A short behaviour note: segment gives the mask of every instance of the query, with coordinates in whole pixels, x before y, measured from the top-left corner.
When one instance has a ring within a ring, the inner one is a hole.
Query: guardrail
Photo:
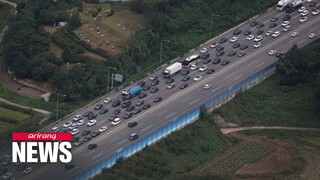
[[[94,165],[85,171],[76,176],[74,179],[81,180],[88,179],[102,172],[103,169],[112,167],[118,160],[123,158],[127,158],[137,152],[148,146],[149,146],[172,133],[197,120],[200,114],[200,105],[189,112],[179,117],[172,120],[167,124],[162,127],[156,131],[150,134],[146,138],[140,139],[135,143],[126,147],[119,149],[114,153],[110,156]],[[237,94],[249,89],[253,87],[261,82],[275,73],[275,63],[269,66],[233,86],[204,103],[208,111],[212,111],[217,108],[221,106],[234,98]]]

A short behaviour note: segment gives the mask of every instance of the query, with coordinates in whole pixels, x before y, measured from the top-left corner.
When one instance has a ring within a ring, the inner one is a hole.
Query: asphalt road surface
[[[298,12],[291,13],[290,25],[292,30],[283,33],[281,25],[282,17],[287,13],[276,11],[274,7],[269,11],[254,20],[265,23],[263,37],[262,46],[256,49],[252,47],[255,42],[247,40],[243,33],[246,30],[251,30],[253,35],[257,35],[258,28],[250,26],[250,22],[238,26],[242,31],[241,35],[237,35],[239,43],[250,45],[243,51],[247,54],[242,57],[235,56],[229,57],[228,54],[232,49],[240,52],[239,48],[234,49],[229,41],[233,34],[233,30],[226,32],[214,39],[209,44],[202,46],[207,48],[210,53],[213,60],[216,58],[216,50],[208,47],[213,42],[217,42],[223,37],[227,38],[229,42],[223,43],[225,54],[221,57],[222,61],[227,60],[231,62],[227,66],[207,64],[207,66],[216,70],[213,74],[208,74],[197,70],[190,73],[190,79],[186,82],[190,85],[184,89],[179,89],[179,86],[183,83],[181,74],[174,76],[176,87],[172,89],[167,89],[165,81],[162,77],[162,69],[156,73],[160,77],[159,91],[155,93],[151,93],[147,90],[148,97],[144,98],[145,102],[151,105],[150,109],[145,110],[127,120],[122,118],[126,111],[123,108],[119,107],[122,111],[119,116],[123,122],[116,126],[110,126],[109,118],[115,108],[111,107],[111,103],[103,105],[110,110],[105,115],[98,114],[97,119],[97,124],[89,128],[85,124],[79,127],[80,133],[79,135],[82,139],[81,132],[86,129],[93,131],[97,130],[104,125],[108,126],[108,130],[100,135],[72,150],[73,158],[72,162],[75,166],[72,170],[66,171],[63,164],[31,164],[34,170],[30,175],[24,175],[20,172],[17,172],[10,166],[11,171],[17,179],[23,178],[24,179],[66,179],[71,178],[87,169],[110,155],[120,149],[134,143],[128,139],[131,133],[137,133],[142,138],[162,127],[173,119],[186,113],[215,96],[277,61],[277,57],[268,55],[270,50],[275,50],[278,52],[285,52],[295,44],[302,47],[316,39],[320,34],[320,15],[315,16],[311,15],[311,8],[306,6],[309,10],[308,20],[303,23],[299,23],[300,15]],[[264,34],[271,29],[275,31],[281,31],[280,37],[274,38]],[[83,114],[87,111],[94,111],[94,105],[91,105],[78,111],[73,115]],[[273,17],[279,17],[276,28],[269,28],[270,20]],[[139,125],[131,129],[126,124],[131,121],[137,121]],[[98,145],[96,149],[88,151],[87,144],[94,143]],[[61,128],[66,121],[71,121],[72,117],[53,125]],[[120,91],[110,95],[115,100],[121,98]],[[153,99],[159,95],[164,99],[159,103],[154,103]],[[193,78],[201,74],[204,77],[199,81],[194,83]],[[311,32],[316,33],[317,37],[313,39],[307,38]],[[299,32],[299,35],[295,37],[290,37],[293,31]],[[206,83],[213,86],[207,90],[203,88]],[[187,54],[183,59],[193,54],[198,53],[198,50]],[[133,105],[139,99],[136,97],[131,100]],[[43,131],[50,131],[53,126],[51,126]],[[144,81],[149,83],[147,77]],[[83,118],[86,124],[86,118]],[[102,99],[100,103],[104,103]]]

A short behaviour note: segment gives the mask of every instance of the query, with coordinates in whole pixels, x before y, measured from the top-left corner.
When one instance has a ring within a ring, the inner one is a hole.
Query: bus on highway
[[[192,65],[193,64],[199,63],[200,61],[200,54],[194,54],[196,55],[191,55],[191,56],[182,61],[182,65],[186,67],[188,67]]]

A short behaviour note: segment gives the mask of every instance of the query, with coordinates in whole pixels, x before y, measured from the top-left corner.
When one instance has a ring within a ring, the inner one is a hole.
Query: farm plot
[[[21,121],[21,120],[25,120],[31,117],[31,115],[16,111],[0,107],[0,118],[4,118],[16,120]]]

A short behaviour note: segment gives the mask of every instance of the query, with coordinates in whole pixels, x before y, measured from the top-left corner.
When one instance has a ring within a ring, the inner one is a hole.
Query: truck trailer
[[[289,4],[293,2],[293,0],[280,0],[277,5],[277,10],[279,11],[283,11],[287,6]]]
[[[182,63],[178,62],[175,63],[169,66],[163,71],[164,77],[164,78],[168,78],[177,73],[182,69]]]
[[[294,0],[286,6],[286,11],[287,13],[291,13],[295,11],[295,10],[300,8],[305,0]]]
[[[136,87],[126,89],[122,91],[122,95],[124,96],[128,96],[133,97],[140,93],[142,89],[141,86],[134,86]]]

